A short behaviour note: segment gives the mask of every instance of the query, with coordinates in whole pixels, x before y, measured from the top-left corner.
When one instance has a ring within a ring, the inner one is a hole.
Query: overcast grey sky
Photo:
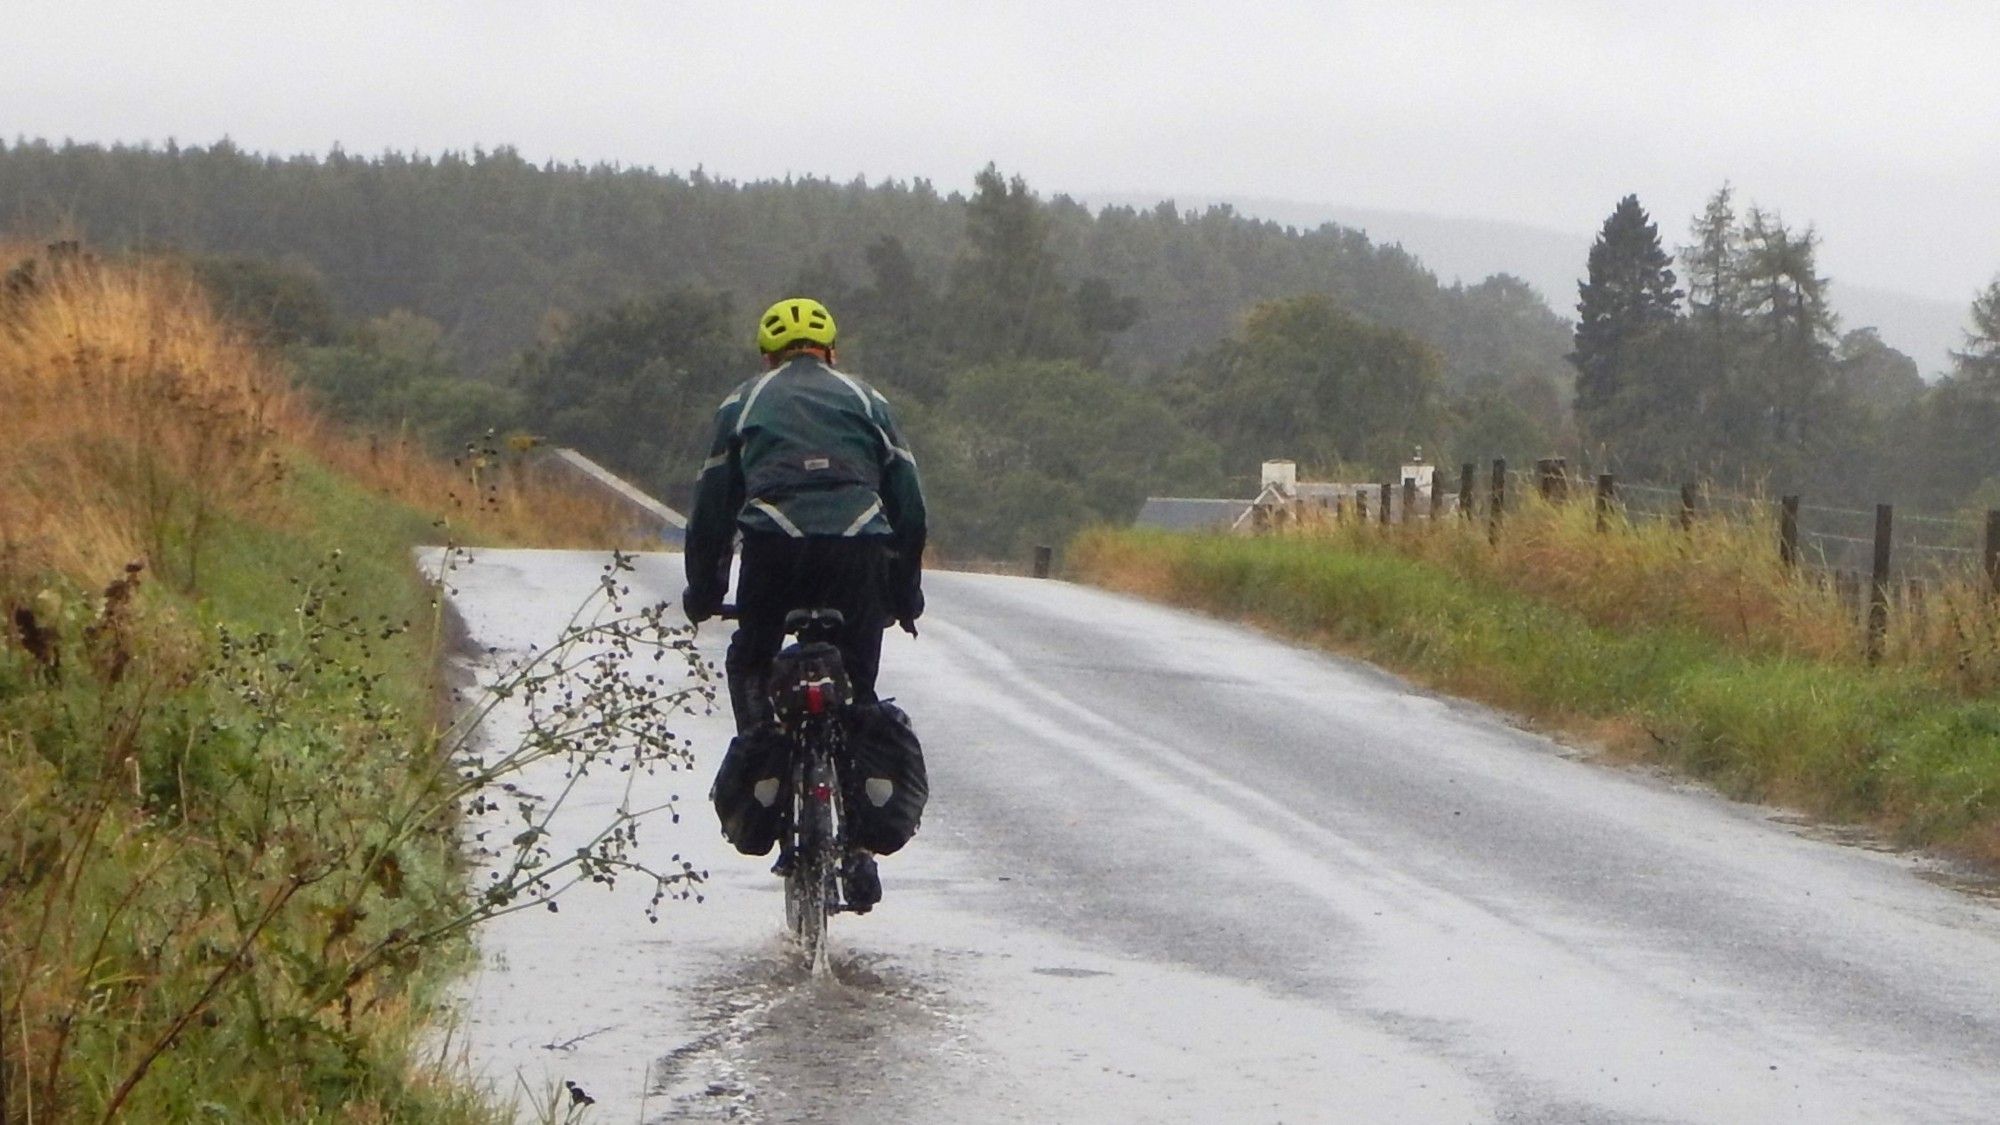
[[[513,143],[530,159],[606,160],[743,179],[797,173],[927,179],[957,189],[990,159],[1045,193],[1139,192],[1279,198],[1501,219],[1575,231],[1593,231],[1623,193],[1637,191],[1673,245],[1706,194],[1727,178],[1751,201],[1822,231],[1824,269],[1836,278],[1964,303],[2000,270],[2000,3],[1984,0],[1882,3],[1342,2],[1092,3],[1087,0],[965,3],[405,2],[0,0],[0,134],[95,141],[233,140],[261,151],[436,151]]]

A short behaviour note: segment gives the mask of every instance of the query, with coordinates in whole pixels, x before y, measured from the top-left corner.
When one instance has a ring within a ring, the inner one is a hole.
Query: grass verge
[[[1698,614],[1637,612],[1630,603],[1605,602],[1601,610],[1515,587],[1470,545],[1415,547],[1379,532],[1246,538],[1100,530],[1086,533],[1069,549],[1068,568],[1086,581],[1257,623],[1389,666],[1435,688],[1487,702],[1709,780],[1733,796],[1790,804],[1822,817],[1874,823],[1907,843],[1942,847],[1989,862],[2000,861],[2000,701],[1964,690],[1912,662],[1872,668],[1842,655],[1814,655],[1750,634],[1726,637],[1735,624],[1704,624]]]
[[[486,1121],[496,1116],[442,1060],[416,1060],[439,987],[463,957],[459,925],[468,916],[454,763],[441,752],[435,680],[439,631],[434,592],[412,571],[411,547],[442,540],[612,545],[616,513],[515,472],[500,450],[476,450],[452,464],[336,431],[304,409],[267,357],[244,344],[183,275],[146,262],[112,262],[66,247],[0,256],[0,743],[0,1121]]]

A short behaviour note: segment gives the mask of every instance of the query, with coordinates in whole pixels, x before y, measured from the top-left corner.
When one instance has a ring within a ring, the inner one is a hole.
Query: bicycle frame
[[[799,639],[774,661],[768,686],[771,713],[792,746],[791,799],[781,840],[780,869],[784,871],[787,925],[801,946],[816,977],[831,971],[825,933],[829,916],[847,908],[841,896],[840,865],[845,852],[843,799],[838,770],[846,735],[843,715],[852,695],[838,651],[832,642],[843,621],[838,613],[830,610],[799,610],[787,616],[786,633]]]

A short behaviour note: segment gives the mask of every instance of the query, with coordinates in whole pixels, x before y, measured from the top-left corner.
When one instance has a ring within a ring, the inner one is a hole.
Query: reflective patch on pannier
[[[906,713],[891,702],[850,706],[846,756],[841,772],[847,817],[846,830],[848,843],[879,854],[890,854],[901,848],[917,831],[928,796],[927,775],[920,745]]]

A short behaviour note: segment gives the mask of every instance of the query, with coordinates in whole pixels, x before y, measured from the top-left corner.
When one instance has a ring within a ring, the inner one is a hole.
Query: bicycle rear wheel
[[[831,967],[827,944],[827,920],[837,896],[834,887],[838,860],[832,802],[835,785],[831,763],[824,753],[809,753],[801,763],[794,787],[794,860],[786,881],[787,923],[815,976],[826,974]]]

